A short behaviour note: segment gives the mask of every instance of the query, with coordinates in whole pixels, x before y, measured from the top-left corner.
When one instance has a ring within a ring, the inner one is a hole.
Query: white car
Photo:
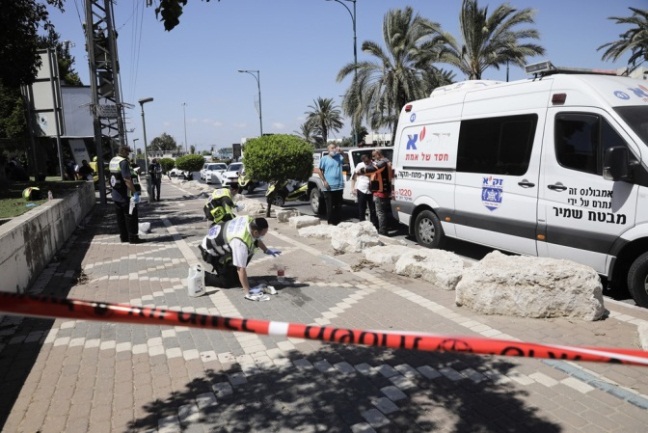
[[[223,186],[227,186],[231,183],[238,183],[239,174],[243,171],[244,167],[242,162],[235,162],[230,164],[226,171],[221,175],[221,183]]]
[[[221,183],[221,176],[227,169],[227,165],[223,163],[206,163],[203,168],[200,172],[200,179],[204,181],[208,184],[213,183]]]

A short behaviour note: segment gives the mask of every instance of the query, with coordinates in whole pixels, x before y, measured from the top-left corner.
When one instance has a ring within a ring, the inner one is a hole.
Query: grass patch
[[[21,215],[39,206],[47,201],[48,191],[52,191],[53,197],[57,199],[62,198],[73,192],[82,185],[85,181],[62,181],[56,177],[51,177],[42,182],[12,182],[0,187],[0,219],[10,219]],[[25,200],[22,196],[22,191],[28,187],[38,187],[41,192],[41,199],[32,201]]]

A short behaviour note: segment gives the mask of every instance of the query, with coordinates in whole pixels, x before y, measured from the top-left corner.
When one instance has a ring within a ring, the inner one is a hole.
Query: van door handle
[[[561,183],[559,181],[557,184],[549,185],[547,187],[552,190],[559,191],[563,191],[567,189],[567,187]]]
[[[535,186],[535,184],[524,179],[520,182],[518,182],[518,185],[524,188],[530,188]]]

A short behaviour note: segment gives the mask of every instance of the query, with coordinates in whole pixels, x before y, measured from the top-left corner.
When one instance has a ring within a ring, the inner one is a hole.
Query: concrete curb
[[[55,199],[37,207],[26,213],[0,226],[0,273],[2,280],[0,291],[6,292],[23,293],[33,283],[57,252],[74,232],[84,217],[91,211],[95,204],[95,194],[93,182],[88,182],[81,185],[76,191],[62,199]]]

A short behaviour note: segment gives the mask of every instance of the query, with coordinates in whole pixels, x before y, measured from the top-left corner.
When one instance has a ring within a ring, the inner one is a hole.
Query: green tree
[[[160,136],[153,139],[150,144],[146,149],[150,151],[172,152],[177,150],[178,146],[176,141],[173,137],[166,133],[162,133]]]
[[[362,51],[373,57],[375,61],[366,61],[346,64],[338,73],[337,80],[341,81],[350,75],[357,73],[345,95],[342,106],[346,115],[350,116],[356,125],[360,125],[360,120],[364,117],[372,130],[387,126],[394,132],[401,107],[411,100],[427,97],[433,88],[452,82],[452,74],[437,68],[433,65],[435,51],[431,48],[442,41],[434,37],[438,32],[439,26],[415,14],[410,6],[400,10],[391,10],[385,16],[383,22],[383,34],[386,50],[374,41],[363,41]]]
[[[319,143],[318,136],[317,138],[315,134],[315,130],[311,122],[307,121],[300,125],[299,131],[295,131],[295,134],[306,141],[317,146]]]
[[[528,8],[518,10],[507,4],[503,4],[497,7],[489,17],[488,12],[488,7],[479,8],[478,0],[463,0],[459,18],[460,24],[461,44],[451,35],[447,33],[442,34],[448,47],[439,54],[439,61],[456,67],[464,73],[468,79],[481,79],[483,72],[491,66],[499,70],[500,66],[510,63],[523,67],[526,63],[526,58],[545,54],[543,47],[530,42],[523,43],[522,40],[533,39],[539,39],[539,34],[537,30],[531,28],[519,29],[520,24],[534,24],[535,10]]]
[[[343,126],[341,111],[338,106],[335,106],[332,98],[323,98],[319,97],[313,101],[315,104],[307,106],[312,110],[306,112],[307,117],[306,121],[313,130],[313,132],[321,137],[321,141],[325,147],[328,140],[328,136],[329,132],[338,132]]]
[[[44,1],[30,0],[0,0],[0,52],[0,81],[5,85],[11,88],[17,87],[21,84],[28,84],[33,83],[37,72],[38,60],[36,53],[38,46],[38,39],[37,34],[41,26],[46,30],[52,27],[47,9],[47,4],[52,5],[62,10],[63,0],[48,0]]]
[[[160,19],[164,24],[165,30],[170,31],[179,24],[179,19],[183,12],[183,7],[187,5],[188,0],[159,0],[159,6],[155,8],[156,17]],[[208,2],[211,0],[202,0]]]
[[[160,157],[159,162],[162,167],[164,173],[166,173],[173,169],[175,165],[175,160],[171,158],[161,158]]]
[[[42,49],[45,48],[49,48],[55,51],[57,55],[57,61],[59,70],[59,74],[64,84],[71,86],[81,86],[82,84],[81,80],[78,74],[74,69],[75,58],[71,56],[69,49],[69,45],[60,42],[60,35],[51,27],[50,27],[46,36],[38,36],[38,47]]]
[[[27,129],[25,117],[24,104],[20,91],[18,87],[7,87],[0,82],[0,138],[1,148],[10,151],[16,150],[24,146]]]
[[[601,45],[597,50],[606,49],[601,59],[606,61],[610,60],[615,61],[621,56],[628,51],[631,53],[628,64],[630,70],[634,69],[644,62],[648,61],[648,10],[642,10],[630,7],[629,9],[634,13],[629,17],[609,17],[610,20],[615,20],[617,24],[625,24],[633,26],[620,35],[621,39]]]
[[[243,161],[245,168],[246,174],[256,181],[261,181],[282,183],[290,179],[301,181],[307,180],[313,172],[313,145],[294,135],[280,134],[275,134],[256,138],[247,141]],[[270,215],[272,201],[274,197],[270,196],[268,200],[268,205],[266,215]]]
[[[184,155],[176,159],[175,163],[176,167],[183,171],[187,171],[190,173],[198,171],[203,167],[205,161],[203,156],[199,155],[190,154],[188,155]],[[191,180],[191,173],[190,177]]]

